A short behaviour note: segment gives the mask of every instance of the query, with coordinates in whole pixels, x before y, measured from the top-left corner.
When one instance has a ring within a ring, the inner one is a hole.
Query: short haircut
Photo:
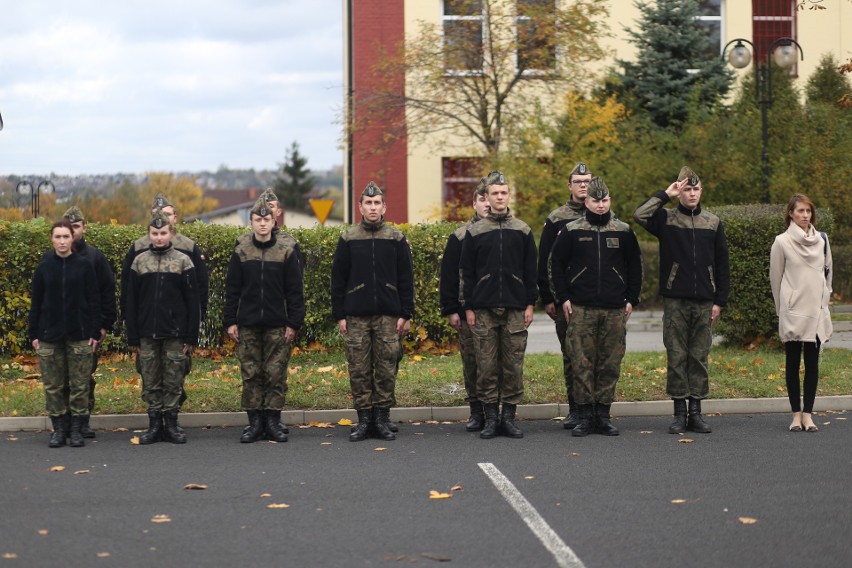
[[[809,207],[811,212],[811,224],[816,225],[816,213],[814,204],[805,194],[794,194],[788,203],[785,215],[785,227],[789,227],[792,220],[791,215],[799,202],[803,203]]]

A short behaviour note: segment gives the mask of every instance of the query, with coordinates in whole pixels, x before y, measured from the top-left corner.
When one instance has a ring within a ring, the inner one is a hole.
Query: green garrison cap
[[[169,206],[174,207],[174,204],[168,200],[168,199],[163,193],[159,193],[155,196],[151,209],[161,209]]]
[[[80,208],[76,206],[72,206],[63,214],[63,218],[69,221],[70,223],[85,222],[85,218]]]
[[[278,202],[279,200],[277,196],[273,191],[271,187],[267,188],[261,193],[260,198],[267,202]]]
[[[592,173],[590,171],[584,162],[578,162],[574,167],[569,174],[569,181],[573,175],[587,175]]]
[[[589,184],[587,192],[587,197],[598,200],[602,200],[609,195],[609,189],[601,178],[597,177],[593,177]]]
[[[381,188],[372,181],[370,181],[361,193],[361,197],[366,196],[370,197],[383,196],[384,194]]]
[[[487,178],[483,177],[479,181],[474,191],[474,196],[484,195],[487,194]]]
[[[498,170],[493,170],[486,176],[485,181],[486,188],[492,185],[508,185],[508,182],[505,177],[503,173]]]
[[[262,217],[274,214],[271,208],[270,208],[267,200],[266,200],[262,194],[255,202],[250,210],[250,214],[254,214]]]
[[[158,229],[162,229],[163,227],[170,226],[171,224],[169,217],[164,213],[162,209],[158,208],[152,215],[149,225]]]
[[[698,186],[700,183],[700,179],[697,175],[692,169],[687,166],[683,166],[680,171],[678,176],[677,181],[681,181],[687,178],[690,186]]]

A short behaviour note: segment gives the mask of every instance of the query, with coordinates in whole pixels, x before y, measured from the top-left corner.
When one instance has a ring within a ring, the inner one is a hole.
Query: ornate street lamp
[[[55,187],[53,183],[48,180],[42,180],[34,190],[32,184],[26,180],[21,180],[16,187],[16,192],[21,195],[29,195],[31,198],[31,208],[32,218],[34,219],[38,217],[40,212],[40,196],[42,193],[47,194],[55,193]]]
[[[763,190],[765,202],[770,203],[769,185],[770,169],[768,151],[768,109],[773,102],[772,91],[771,57],[774,57],[775,64],[784,69],[790,68],[796,61],[797,51],[803,61],[803,50],[795,39],[788,37],[777,38],[772,42],[766,54],[766,62],[756,66],[756,102],[761,106],[762,120],[762,154]],[[752,60],[752,53],[744,44],[750,45],[752,50],[756,52],[754,44],[749,40],[742,38],[737,38],[728,42],[723,49],[722,58],[725,59],[726,51],[728,63],[735,68],[740,69],[747,67]],[[728,47],[735,43],[733,48],[728,53]]]

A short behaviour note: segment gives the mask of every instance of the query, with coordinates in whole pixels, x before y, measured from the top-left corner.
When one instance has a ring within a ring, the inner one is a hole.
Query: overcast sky
[[[6,126],[0,133],[0,174],[62,174],[214,170],[223,164],[231,168],[275,169],[292,141],[298,140],[312,170],[324,169],[342,162],[337,121],[342,101],[342,9],[340,0],[145,0],[139,3],[120,0],[28,0],[4,2],[0,13],[0,113]]]

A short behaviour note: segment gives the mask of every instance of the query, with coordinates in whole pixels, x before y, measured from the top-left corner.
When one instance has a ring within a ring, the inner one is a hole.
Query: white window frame
[[[522,72],[522,76],[545,76],[554,72],[557,68],[558,53],[554,53],[555,58],[553,67],[548,69],[527,69]],[[518,2],[514,1],[516,13],[515,18],[515,36],[516,44],[520,47],[519,31],[520,27],[518,24],[522,21],[532,21],[532,17],[518,14]],[[518,56],[519,50],[515,50],[515,68],[518,69]],[[549,0],[552,4],[555,10],[559,1],[559,0]]]
[[[720,0],[719,12],[719,16],[712,16],[700,15],[696,17],[696,22],[719,22],[719,39],[718,51],[721,56],[725,41],[725,17],[726,0]],[[687,72],[691,74],[695,74],[699,72],[699,69],[688,69]]]
[[[486,43],[485,33],[486,35],[484,12],[477,15],[450,15],[446,14],[445,0],[441,0],[440,6],[441,12],[441,38],[442,46],[446,46],[446,39],[445,32],[446,28],[445,23],[449,21],[478,21],[481,25],[481,41],[483,57],[482,63],[484,68],[485,57],[484,52]],[[444,68],[444,74],[448,76],[473,76],[482,75],[484,71],[482,67],[478,69],[454,69]]]

